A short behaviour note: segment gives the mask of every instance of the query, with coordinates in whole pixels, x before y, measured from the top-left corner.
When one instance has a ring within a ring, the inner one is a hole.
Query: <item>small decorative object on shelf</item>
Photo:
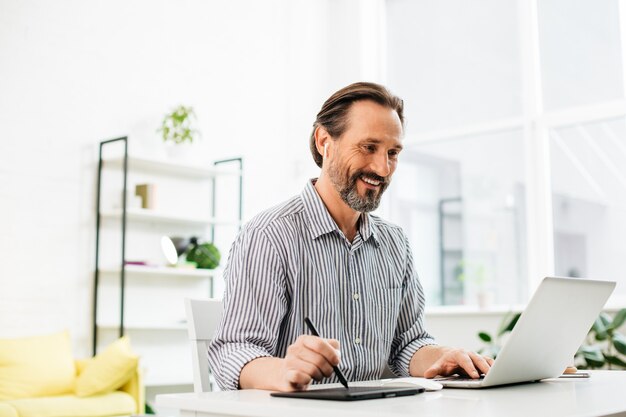
[[[193,269],[197,268],[196,262],[188,261],[181,261],[180,258],[192,244],[191,242],[194,241],[197,243],[197,238],[193,237],[190,239],[179,237],[174,237],[162,236],[161,241],[161,247],[164,255],[168,263],[168,266],[186,269]]]
[[[124,263],[124,265],[138,266],[149,266],[148,262],[144,261],[130,260],[126,260]]]
[[[217,247],[213,244],[208,242],[202,243],[198,243],[198,239],[192,236],[190,246],[187,251],[186,260],[190,262],[195,262],[200,269],[215,269],[219,264],[221,257],[221,255]]]
[[[155,204],[156,186],[153,184],[137,184],[135,188],[135,194],[141,198],[141,208],[146,209],[155,209]]]
[[[171,240],[176,250],[177,254],[177,256],[180,256],[185,253],[187,249],[191,243],[191,239],[182,237],[170,237]]]
[[[188,107],[181,105],[174,109],[171,113],[166,114],[162,122],[161,127],[158,131],[162,134],[162,137],[167,146],[166,150],[169,156],[175,158],[183,157],[189,151],[189,147],[200,134],[198,130],[193,127],[193,122],[197,119],[192,107]]]

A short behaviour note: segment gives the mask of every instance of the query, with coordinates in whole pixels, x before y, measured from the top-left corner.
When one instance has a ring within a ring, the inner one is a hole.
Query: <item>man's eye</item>
[[[395,150],[391,150],[388,152],[388,156],[393,159],[396,159],[398,157],[399,153],[399,151]]]
[[[372,153],[376,151],[376,146],[372,145],[365,145],[364,148],[366,151]]]

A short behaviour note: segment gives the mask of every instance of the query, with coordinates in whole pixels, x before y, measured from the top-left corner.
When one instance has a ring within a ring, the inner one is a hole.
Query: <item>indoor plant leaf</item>
[[[618,366],[623,368],[626,369],[626,362],[622,359],[616,356],[609,355],[605,355],[606,362],[610,363],[610,364]]]
[[[585,360],[590,367],[598,368],[604,366],[605,362],[604,356],[600,350],[593,347],[587,347],[582,349],[582,354]]]
[[[492,342],[492,337],[487,333],[482,331],[478,333],[479,338],[483,341],[488,343]]]
[[[158,130],[162,133],[162,137],[165,142],[171,141],[176,144],[180,144],[186,142],[192,143],[199,134],[197,130],[192,128],[193,121],[196,117],[192,107],[187,107],[180,105],[170,113],[166,114],[162,122],[162,127]]]
[[[502,319],[500,322],[498,329],[496,333],[499,337],[500,336],[505,332],[506,327],[509,322],[509,318],[513,316],[513,314],[510,310]]]
[[[626,320],[626,308],[622,308],[624,309],[619,310],[617,314],[615,316],[611,324],[611,329],[616,329],[620,327]]]
[[[605,327],[609,327],[612,321],[612,320],[611,316],[604,312],[601,312],[599,316],[600,321],[601,320]]]
[[[617,351],[621,353],[622,354],[626,355],[626,337],[621,334],[617,333],[613,335],[613,344]]]
[[[498,335],[500,336],[504,334],[506,332],[510,332],[515,326],[521,315],[521,313],[516,313],[506,327],[500,331]]]
[[[604,340],[606,340],[608,336],[606,327],[605,323],[602,319],[602,313],[594,322],[592,328],[592,329],[595,333],[595,339],[599,341]]]

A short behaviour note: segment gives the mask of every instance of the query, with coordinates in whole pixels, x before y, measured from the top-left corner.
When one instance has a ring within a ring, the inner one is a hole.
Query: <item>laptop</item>
[[[419,394],[426,390],[420,387],[384,387],[362,386],[345,388],[343,387],[335,388],[310,389],[306,391],[286,392],[274,392],[269,395],[276,397],[298,398],[343,401],[352,401],[383,398],[389,398]]]
[[[541,283],[516,324],[489,371],[483,378],[475,380],[459,377],[446,377],[436,379],[446,388],[482,388],[527,382],[532,382],[560,376],[566,367],[570,365],[576,352],[584,340],[589,330],[615,287],[615,282],[574,278],[546,277]]]

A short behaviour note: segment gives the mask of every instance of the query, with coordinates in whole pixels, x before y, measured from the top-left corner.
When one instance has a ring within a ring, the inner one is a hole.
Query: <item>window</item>
[[[523,136],[521,130],[513,130],[413,145],[404,149],[390,191],[390,218],[404,228],[412,244],[415,262],[430,305],[479,304],[494,302],[501,304],[516,304],[521,302],[520,295],[525,293],[525,243],[524,239],[525,221],[525,192],[523,154]]]
[[[617,118],[552,129],[550,133],[550,143],[555,259],[555,271],[558,276],[589,277],[612,280],[624,280],[623,261],[626,257],[626,246],[623,241],[626,233],[626,118]],[[613,296],[613,302],[626,302],[626,288],[618,285]]]
[[[591,0],[502,1],[494,0],[470,3],[457,0],[414,2],[407,0],[387,0],[387,48],[386,83],[406,101],[407,137],[396,175],[385,203],[388,217],[405,228],[415,253],[416,265],[431,305],[477,304],[486,299],[501,305],[524,303],[544,275],[581,276],[619,281],[611,303],[626,302],[626,274],[621,272],[620,261],[626,257],[622,236],[626,235],[626,117],[625,84],[626,34],[626,3],[613,0],[598,2]]]

